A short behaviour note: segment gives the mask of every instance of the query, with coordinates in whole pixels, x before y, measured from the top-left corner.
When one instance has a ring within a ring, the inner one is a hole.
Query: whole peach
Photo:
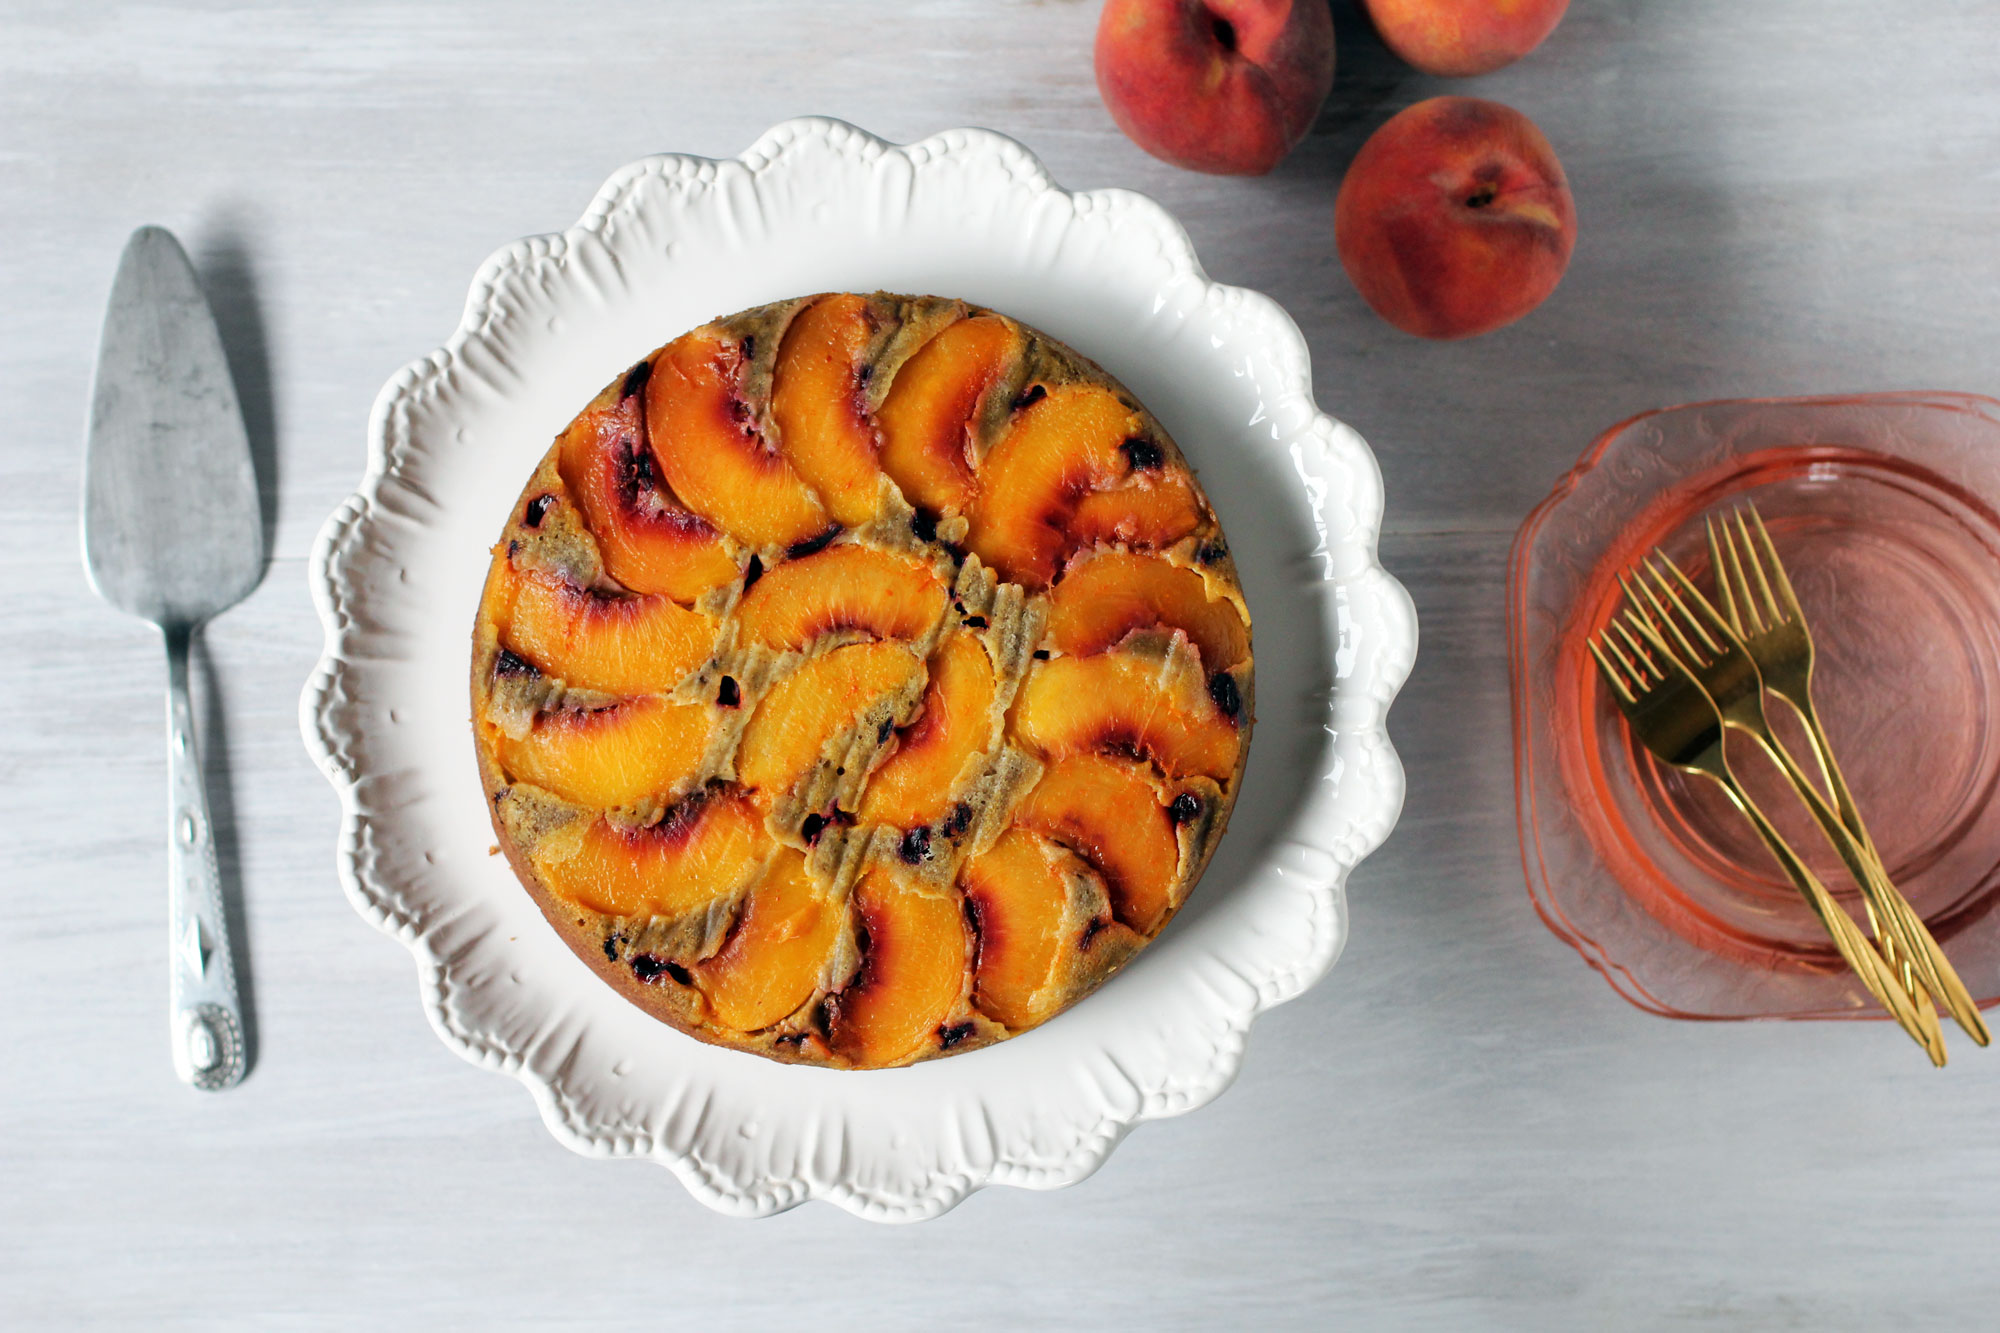
[[[1524,57],[1555,30],[1571,0],[1364,0],[1368,16],[1390,49],[1425,73],[1461,78],[1469,74],[1485,74]]]
[[[1575,240],[1575,208],[1562,168],[1546,138],[1526,116],[1497,102],[1442,96],[1417,104],[1396,115],[1370,137],[1347,170],[1335,206],[1336,245],[1346,271],[1370,307],[1405,332],[1439,340],[1472,336],[1506,325],[1534,309],[1554,290],[1567,266]]]
[[[1511,63],[1537,47],[1563,18],[1570,0],[1365,0],[1365,6],[1386,46],[1408,63],[1427,74],[1456,77],[1483,74]]]
[[[1101,96],[1117,124],[1140,148],[1175,165],[1216,174],[1259,174],[1269,171],[1305,135],[1332,86],[1335,56],[1332,20],[1326,0],[1107,0],[1097,33],[1094,60]]]

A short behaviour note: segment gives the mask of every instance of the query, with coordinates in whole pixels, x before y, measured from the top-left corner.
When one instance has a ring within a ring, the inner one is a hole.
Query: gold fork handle
[[[1857,840],[1881,891],[1882,908],[1905,951],[1925,974],[1926,984],[1938,995],[1956,1022],[1981,1046],[1988,1045],[1991,1038],[1975,1001],[1920,916],[1888,876],[1885,863],[1868,832],[1808,693],[1803,699],[1786,698],[1804,722],[1809,743],[1833,795],[1841,822]]]
[[[1746,729],[1780,766],[1826,834],[1866,897],[1871,916],[1907,965],[1914,968],[1923,986],[1935,994],[1963,1029],[1982,1047],[1991,1040],[1977,1007],[1950,962],[1908,902],[1890,880],[1881,859],[1868,836],[1813,708],[1791,701],[1805,721],[1809,742],[1841,809],[1830,808],[1788,751],[1768,730]]]
[[[1946,1057],[1935,1013],[1927,995],[1912,997],[1852,920],[1796,854],[1732,774],[1701,770],[1719,783],[1746,817],[1825,927],[1841,955],[1870,992],[1924,1050],[1936,1066],[1944,1065]]]

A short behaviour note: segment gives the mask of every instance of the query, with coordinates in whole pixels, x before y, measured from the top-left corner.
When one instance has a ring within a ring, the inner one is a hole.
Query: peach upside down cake
[[[1106,373],[1068,348],[1002,315],[947,299],[835,293],[763,306],[688,332],[618,376],[560,435],[521,493],[494,554],[474,634],[472,689],[477,751],[501,848],[557,932],[611,985],[650,1013],[701,1039],[793,1062],[872,1069],[968,1050],[1038,1025],[1094,988],[1158,933],[1199,878],[1225,826],[1243,771],[1252,718],[1251,624],[1223,533],[1183,456],[1155,419]]]

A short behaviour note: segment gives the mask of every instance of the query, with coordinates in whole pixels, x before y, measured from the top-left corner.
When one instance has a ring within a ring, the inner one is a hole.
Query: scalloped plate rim
[[[667,1167],[697,1199],[721,1213],[766,1217],[818,1197],[871,1221],[911,1221],[940,1215],[988,1184],[1047,1190],[1077,1183],[1095,1172],[1136,1124],[1197,1109],[1225,1091],[1239,1073],[1250,1026],[1261,1013],[1304,992],[1326,975],[1344,948],[1349,927],[1344,885],[1350,871],[1387,837],[1400,813],[1405,787],[1401,762],[1386,734],[1386,712],[1414,662],[1418,637],[1414,605],[1376,554],[1382,511],[1380,468],[1363,440],[1313,402],[1305,336],[1283,308],[1262,293],[1214,282],[1202,267],[1185,228],[1150,197],[1124,188],[1064,191],[1030,150],[1009,136],[985,129],[954,129],[899,146],[831,117],[803,117],[775,124],[735,159],[666,153],[639,158],[611,174],[572,227],[508,242],[476,270],[458,325],[443,346],[402,366],[383,385],[370,412],[367,468],[357,489],[337,506],[317,535],[308,577],[326,643],[299,702],[305,746],[339,795],[342,809],[337,865],[341,887],[358,914],[413,954],[425,1014],[444,1044],[473,1065],[513,1076],[528,1089],[546,1127],[564,1145],[590,1158],[640,1157]],[[1331,708],[1358,707],[1363,715],[1334,728],[1328,751],[1372,743],[1380,768],[1369,809],[1351,817],[1348,838],[1338,849],[1308,846],[1332,863],[1330,874],[1313,888],[1330,921],[1300,965],[1255,987],[1247,1010],[1230,1013],[1212,1062],[1200,1069],[1181,1068],[1128,1115],[1108,1107],[1092,1131],[1079,1134],[1062,1160],[1021,1163],[996,1159],[982,1177],[934,1171],[923,1189],[890,1198],[838,1181],[816,1187],[801,1177],[763,1180],[748,1190],[731,1185],[696,1155],[654,1151],[628,1137],[580,1126],[562,1113],[555,1084],[489,1036],[460,1029],[445,1010],[450,964],[436,952],[393,886],[364,884],[359,863],[361,808],[357,781],[338,757],[340,734],[334,724],[343,667],[343,609],[333,574],[349,532],[366,524],[388,478],[390,417],[405,398],[456,363],[480,335],[499,281],[544,249],[596,236],[641,181],[666,169],[745,167],[754,182],[785,154],[813,141],[835,151],[902,154],[916,172],[927,161],[987,152],[1026,172],[1014,185],[1036,195],[1145,213],[1161,235],[1177,243],[1172,265],[1204,292],[1261,308],[1270,335],[1300,368],[1307,423],[1285,435],[1297,461],[1300,441],[1317,436],[1329,462],[1362,469],[1365,495],[1349,567],[1332,573],[1336,550],[1321,549],[1328,585],[1374,584],[1382,600],[1379,634],[1387,641],[1370,655],[1371,674],[1336,687]]]

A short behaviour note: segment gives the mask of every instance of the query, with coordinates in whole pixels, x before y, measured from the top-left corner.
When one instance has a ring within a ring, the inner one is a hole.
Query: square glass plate
[[[1542,919],[1635,1005],[1668,1016],[1711,1019],[1885,1017],[1841,961],[1810,910],[1718,786],[1662,766],[1631,739],[1584,646],[1623,604],[1615,575],[1658,545],[1705,588],[1713,588],[1703,522],[1754,501],[1795,586],[1816,642],[1814,694],[1826,731],[1891,872],[1983,1005],[2000,995],[2000,727],[2000,403],[1962,394],[1915,393],[1698,404],[1649,413],[1608,430],[1521,527],[1512,552],[1508,592],[1518,817],[1528,888]],[[1859,899],[1833,851],[1776,769],[1747,745],[1730,747],[1744,783],[1828,887],[1860,917]],[[1773,700],[1768,712],[1796,754],[1808,753],[1794,714]]]

